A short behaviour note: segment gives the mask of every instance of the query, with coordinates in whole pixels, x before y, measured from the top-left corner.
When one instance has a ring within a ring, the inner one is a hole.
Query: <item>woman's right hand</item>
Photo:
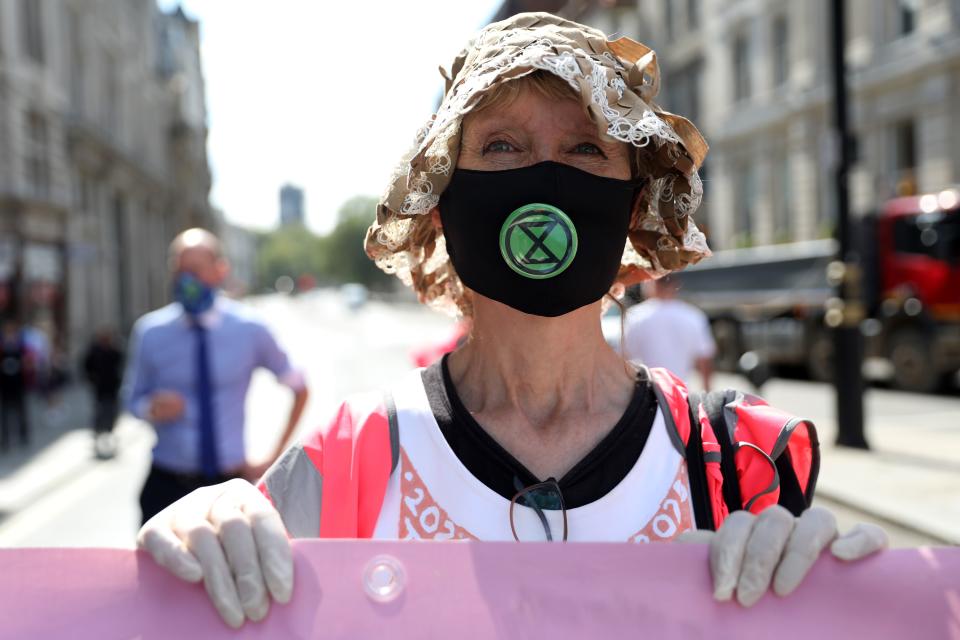
[[[282,604],[290,600],[293,584],[293,562],[291,546],[280,516],[263,494],[248,482],[235,479],[221,484],[198,489],[169,506],[148,521],[138,532],[138,547],[148,552],[156,562],[181,579],[194,583],[203,580],[205,588],[219,614],[228,625],[238,629],[247,618],[254,621],[262,620],[269,610],[270,598]]]

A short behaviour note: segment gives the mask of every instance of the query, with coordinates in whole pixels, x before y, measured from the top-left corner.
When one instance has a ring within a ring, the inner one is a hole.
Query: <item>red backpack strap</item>
[[[279,511],[289,534],[293,537],[364,538],[372,536],[378,519],[389,478],[399,458],[399,439],[392,399],[382,400],[370,395],[355,397],[341,404],[328,424],[285,452],[269,469],[259,483],[259,487]]]
[[[705,513],[702,518],[698,515],[698,528],[706,528],[717,530],[729,514],[728,498],[724,492],[725,487],[728,493],[733,489],[733,494],[729,498],[729,504],[741,505],[738,482],[724,483],[724,470],[720,464],[725,461],[721,447],[714,434],[710,419],[702,400],[706,394],[697,393],[690,396],[689,401],[695,421],[693,428],[699,436],[700,448],[704,470],[703,483],[705,496]],[[695,472],[691,468],[690,475]]]
[[[667,423],[667,430],[672,444],[682,456],[686,459],[686,449],[690,436],[691,425],[688,401],[688,391],[685,383],[671,372],[663,368],[644,368],[648,377],[653,383],[653,389],[662,412]]]
[[[656,368],[645,370],[647,377],[654,382],[654,391],[666,424],[667,431],[674,446],[684,458],[690,485],[690,494],[697,529],[716,529],[715,515],[725,517],[727,513],[722,498],[718,499],[721,494],[722,478],[719,466],[719,450],[712,450],[716,445],[702,442],[701,427],[698,423],[697,414],[692,411],[694,403],[685,384],[668,370]]]

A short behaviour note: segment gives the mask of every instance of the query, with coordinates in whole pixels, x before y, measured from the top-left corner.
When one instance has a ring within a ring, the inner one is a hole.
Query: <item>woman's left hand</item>
[[[748,607],[756,603],[771,586],[777,595],[784,596],[792,592],[800,583],[827,545],[836,558],[847,561],[859,560],[888,546],[887,534],[881,527],[861,522],[839,538],[835,516],[830,511],[817,507],[810,508],[797,517],[781,506],[776,505],[754,515],[746,511],[736,511],[728,516],[718,531],[692,531],[682,534],[678,541],[710,544],[709,557],[716,601],[728,601],[734,597],[742,605]]]

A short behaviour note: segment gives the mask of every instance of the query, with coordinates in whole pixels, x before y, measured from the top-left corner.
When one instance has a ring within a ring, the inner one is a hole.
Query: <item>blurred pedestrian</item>
[[[136,416],[153,424],[157,435],[152,464],[140,497],[143,521],[197,487],[239,477],[255,480],[284,449],[293,433],[306,402],[307,392],[302,374],[294,368],[266,325],[244,306],[217,293],[230,271],[218,238],[203,229],[190,229],[177,236],[170,247],[170,264],[175,302],[140,318],[132,331],[128,364],[123,385],[124,406]],[[253,464],[248,458],[244,443],[244,408],[251,377],[257,367],[269,369],[279,380],[293,390],[296,397],[283,433],[271,457],[265,463]]]
[[[92,388],[95,409],[94,416],[94,447],[96,458],[107,459],[114,457],[116,449],[112,431],[118,414],[119,394],[122,376],[124,354],[119,345],[113,328],[105,327],[97,331],[86,352],[83,361],[83,371]]]
[[[0,329],[0,451],[6,451],[10,448],[15,422],[19,435],[20,444],[24,446],[29,445],[30,429],[26,400],[27,383],[30,375],[30,353],[23,329],[14,318],[5,318]]]
[[[28,353],[30,365],[26,382],[28,391],[32,391],[44,397],[50,383],[53,358],[51,343],[47,330],[41,327],[35,320],[33,324],[27,323],[21,327],[21,334]]]
[[[710,391],[714,357],[716,348],[707,316],[698,308],[677,298],[678,285],[675,278],[668,276],[642,283],[645,300],[626,311],[623,354],[626,359],[638,362],[650,367],[661,367],[670,371],[688,383],[694,369],[700,374],[704,391]]]

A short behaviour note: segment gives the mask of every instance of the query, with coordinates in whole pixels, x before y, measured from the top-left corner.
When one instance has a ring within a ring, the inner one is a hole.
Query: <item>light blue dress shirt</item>
[[[152,452],[155,465],[174,472],[200,473],[200,443],[195,380],[196,370],[196,334],[190,325],[191,321],[179,303],[174,303],[139,318],[133,329],[128,352],[129,356],[122,393],[126,409],[141,419],[148,420],[149,397],[156,391],[175,391],[185,399],[184,415],[175,421],[154,424],[158,441]],[[212,309],[197,318],[208,332],[208,350],[214,397],[215,437],[221,472],[234,471],[246,462],[244,439],[245,399],[254,370],[259,367],[267,368],[283,383],[296,390],[303,388],[303,378],[291,365],[289,359],[265,324],[249,308],[220,296]]]

